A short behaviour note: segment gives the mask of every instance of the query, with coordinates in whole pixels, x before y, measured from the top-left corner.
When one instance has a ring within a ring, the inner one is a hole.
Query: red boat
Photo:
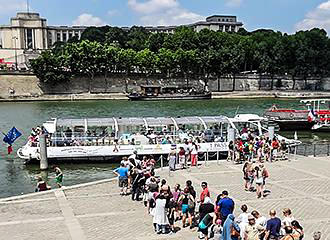
[[[302,100],[301,102],[306,104],[307,108],[302,110],[288,109],[282,109],[278,108],[274,105],[269,109],[265,111],[264,116],[271,122],[273,122],[279,126],[280,130],[315,130],[322,131],[322,129],[326,130],[326,127],[312,127],[318,123],[318,126],[330,122],[330,106],[328,106],[328,109],[320,109],[321,105],[326,103],[330,103],[330,99],[311,99],[309,100]]]

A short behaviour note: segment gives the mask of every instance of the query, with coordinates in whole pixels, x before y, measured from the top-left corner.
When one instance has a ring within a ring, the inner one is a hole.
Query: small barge
[[[166,100],[194,100],[211,99],[212,95],[211,92],[207,91],[197,91],[192,88],[188,89],[182,88],[177,87],[179,86],[164,86],[164,87],[156,85],[143,85],[140,92],[136,92],[132,93],[127,96],[130,100],[135,101],[143,101]]]

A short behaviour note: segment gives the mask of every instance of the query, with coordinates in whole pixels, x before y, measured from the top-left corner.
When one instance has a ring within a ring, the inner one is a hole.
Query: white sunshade
[[[188,124],[195,125],[202,125],[203,123],[200,119],[199,117],[178,117],[174,119],[176,120],[174,121],[176,121],[178,125]]]
[[[56,124],[58,126],[69,126],[67,127],[74,126],[84,126],[85,124],[85,120],[83,119],[57,119]]]
[[[119,126],[123,126],[121,125],[128,126],[134,126],[145,125],[145,123],[143,119],[144,118],[116,118]]]
[[[135,118],[134,117],[128,118],[98,118],[76,119],[57,119],[56,124],[58,126],[66,126],[70,127],[77,126],[85,126],[86,123],[88,127],[89,126],[115,126],[117,121],[118,126],[146,126],[146,124],[149,126],[155,126],[182,125],[186,124],[191,125],[198,125],[213,124],[222,122],[228,123],[228,119],[223,116],[206,116],[202,117],[194,116],[187,117],[178,117],[174,118],[166,117],[157,117]]]
[[[87,126],[114,126],[115,124],[115,122],[113,118],[90,118],[88,119],[87,120]]]
[[[174,123],[172,119],[171,118],[161,117],[153,118],[155,117],[148,117],[143,119],[147,120],[146,121],[148,126],[155,126],[174,125]]]
[[[227,118],[228,117],[222,116],[204,116],[206,117],[201,117],[203,121],[207,124],[225,123],[228,123],[229,122]]]
[[[87,124],[87,126],[114,126],[115,124],[115,122],[113,118],[89,118],[85,119],[57,119],[57,123],[56,121],[57,126],[66,126],[70,127],[77,126],[85,126],[86,122]]]

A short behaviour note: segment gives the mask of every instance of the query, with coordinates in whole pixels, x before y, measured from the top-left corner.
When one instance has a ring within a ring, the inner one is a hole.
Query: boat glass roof
[[[150,126],[157,126],[172,125],[174,124],[173,120],[171,118],[161,117],[147,117],[143,119],[147,120],[146,121],[149,127]]]
[[[201,120],[200,121],[199,117],[178,117],[176,119],[175,117],[175,121],[178,123],[176,124],[203,124]]]
[[[223,116],[204,116],[206,117],[201,117],[203,121],[207,124],[208,123],[220,123],[220,122],[224,123],[228,123],[228,121],[227,117]]]
[[[143,119],[144,118],[117,118],[118,125],[132,126],[145,125],[145,123]]]
[[[85,123],[87,123],[87,126],[115,126],[115,119],[120,127],[122,125],[129,126],[133,126],[144,125],[147,123],[148,126],[159,126],[170,125],[175,124],[172,119],[178,124],[202,124],[207,123],[205,124],[221,123],[219,122],[227,123],[228,121],[227,117],[223,116],[204,116],[200,117],[196,116],[191,116],[187,117],[178,117],[174,118],[166,117],[151,117],[139,118],[135,117],[125,118],[97,118],[75,119],[56,119],[56,126],[85,126]]]

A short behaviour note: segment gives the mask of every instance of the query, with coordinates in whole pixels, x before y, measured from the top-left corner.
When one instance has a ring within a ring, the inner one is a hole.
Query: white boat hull
[[[109,158],[113,157],[126,156],[130,155],[136,150],[139,155],[154,155],[169,154],[172,150],[174,145],[177,150],[184,144],[173,145],[169,144],[158,144],[156,145],[122,145],[118,147],[118,151],[115,150],[115,146],[77,146],[55,147],[47,147],[47,157],[50,159],[64,159],[71,158],[69,159],[80,158],[93,158],[105,157]],[[198,144],[199,152],[228,152],[228,142],[213,142],[211,143],[202,143]],[[33,147],[26,145],[19,149],[17,153],[20,158],[25,159],[40,159],[40,153],[39,147]]]

